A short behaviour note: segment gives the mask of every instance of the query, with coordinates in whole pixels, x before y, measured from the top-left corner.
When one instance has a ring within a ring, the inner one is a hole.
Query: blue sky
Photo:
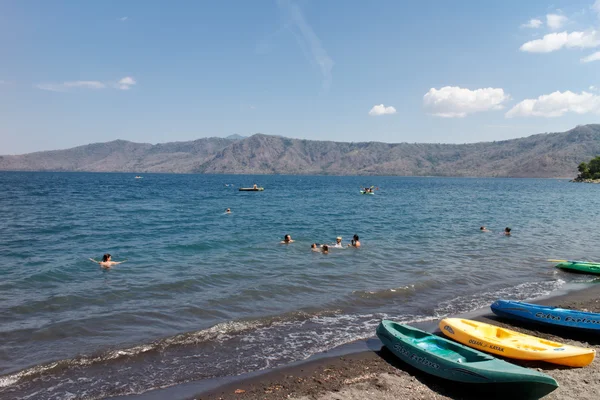
[[[0,155],[65,148],[117,139],[151,143],[191,140],[207,136],[250,135],[258,132],[296,138],[357,141],[460,143],[499,140],[570,129],[578,124],[600,123],[600,0],[530,1],[413,1],[382,0],[375,2],[341,0],[175,1],[21,1],[0,2]]]

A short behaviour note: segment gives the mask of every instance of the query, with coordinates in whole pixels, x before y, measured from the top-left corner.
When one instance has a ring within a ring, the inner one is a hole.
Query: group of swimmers
[[[507,236],[510,236],[511,234],[511,229],[510,227],[506,227],[502,233]],[[481,232],[492,232],[485,227],[485,226],[481,226],[480,229]]]
[[[336,239],[336,243],[330,245],[326,244],[313,243],[310,248],[314,251],[320,251],[326,254],[328,253],[330,247],[339,248],[345,247],[342,244],[342,237],[338,236]],[[94,262],[105,268],[109,268],[115,265],[121,264],[127,260],[119,261],[112,261],[112,256],[107,253],[102,256],[102,261],[98,261],[89,257],[89,260]],[[359,236],[355,234],[350,242],[346,247],[353,247],[357,248],[361,246],[359,239]],[[289,234],[286,234],[283,241],[279,242],[282,244],[289,244],[294,242]],[[225,211],[226,214],[230,214],[232,209],[228,208]],[[484,230],[485,226],[481,228]]]
[[[326,244],[322,244],[316,243],[311,244],[311,251],[321,252],[325,254],[329,252],[330,247],[337,248],[343,248],[344,246],[342,243],[342,237],[338,236],[335,243],[330,245]],[[353,247],[357,248],[361,246],[360,241],[358,235],[354,234],[353,238],[347,247]],[[285,234],[284,239],[279,243],[284,244],[290,244],[294,242],[289,234]]]

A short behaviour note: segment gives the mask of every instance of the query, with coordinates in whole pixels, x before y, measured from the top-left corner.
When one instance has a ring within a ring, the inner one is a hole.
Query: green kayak
[[[561,262],[555,266],[558,268],[585,273],[594,274],[600,274],[600,263],[587,262],[583,261],[568,261],[564,262]]]
[[[395,355],[403,361],[418,369],[441,378],[454,381],[472,384],[490,393],[500,390],[519,394],[528,398],[541,398],[559,387],[557,382],[549,376],[539,372],[514,365],[463,345],[415,328],[384,319],[378,327],[376,333],[385,346]]]

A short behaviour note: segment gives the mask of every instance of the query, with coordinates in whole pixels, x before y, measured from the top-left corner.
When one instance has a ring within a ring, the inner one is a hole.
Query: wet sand
[[[493,397],[491,393],[474,393],[471,386],[452,383],[426,374],[400,361],[376,341],[371,339],[373,351],[367,351],[341,356],[319,359],[297,365],[274,370],[259,375],[229,383],[207,392],[197,394],[191,398],[204,400],[229,399],[253,400],[258,399],[336,400],[347,399],[357,400],[370,399],[476,399]],[[600,399],[600,361],[596,358],[593,363],[583,368],[571,368],[539,362],[511,362],[527,367],[534,368],[551,376],[559,382],[560,387],[544,399],[564,399],[593,400]],[[525,333],[572,345],[596,348],[600,353],[600,335],[585,334],[534,325],[509,324],[499,320],[490,312],[473,318]],[[558,296],[529,302],[600,313],[600,285],[596,285]],[[515,399],[519,398],[516,392],[511,397]]]

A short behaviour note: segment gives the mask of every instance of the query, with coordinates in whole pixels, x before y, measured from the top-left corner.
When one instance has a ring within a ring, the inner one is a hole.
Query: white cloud
[[[288,27],[295,37],[307,57],[312,62],[319,66],[322,76],[324,89],[329,89],[332,79],[332,70],[334,63],[326,51],[323,47],[319,38],[305,19],[299,7],[290,0],[278,0],[278,4],[280,8],[285,10],[290,22]]]
[[[393,106],[389,106],[387,107],[382,104],[378,105],[373,106],[371,110],[369,111],[369,115],[374,116],[379,116],[383,115],[396,114],[396,110]]]
[[[568,18],[562,15],[554,14],[548,14],[547,13],[546,18],[547,25],[550,29],[555,30],[561,29],[562,26],[567,22]]]
[[[60,92],[64,92],[74,88],[89,89],[103,89],[107,86],[103,83],[98,81],[66,81],[68,82],[56,83],[45,83],[36,85],[37,88],[44,90]]]
[[[69,88],[71,87],[76,88],[102,89],[106,87],[107,86],[103,83],[98,81],[75,81],[71,82],[65,82],[62,84]]]
[[[598,52],[596,52],[588,56],[582,58],[579,60],[583,63],[586,63],[600,60],[600,51]]]
[[[595,30],[580,32],[577,31],[569,33],[565,32],[557,33],[551,33],[546,35],[542,38],[524,43],[520,48],[520,50],[525,52],[544,53],[556,51],[564,47],[567,48],[592,48],[600,45],[600,34]]]
[[[590,86],[589,86],[588,90],[593,91],[598,91],[598,88],[596,86],[592,85]]]
[[[36,88],[43,90],[59,92],[66,92],[72,89],[91,89],[93,90],[104,89],[108,87],[112,87],[127,91],[131,86],[136,84],[136,81],[130,77],[125,77],[118,81],[116,84],[106,83],[99,81],[68,81],[60,83],[44,83],[35,85]]]
[[[483,111],[503,109],[502,103],[510,99],[509,95],[505,93],[503,89],[499,88],[485,88],[473,90],[457,87],[446,86],[439,89],[431,88],[424,96],[424,106],[435,116],[450,118],[458,117],[462,118],[469,114]]]
[[[121,90],[129,90],[131,87],[137,83],[132,77],[127,76],[118,81],[117,88]]]
[[[542,21],[539,19],[534,19],[536,18],[529,20],[528,23],[520,25],[522,26],[520,27],[527,28],[531,28],[535,29],[539,28],[542,24]]]
[[[550,94],[540,96],[536,99],[527,99],[520,102],[505,114],[506,118],[534,116],[541,117],[559,117],[569,112],[580,114],[584,114],[591,113],[600,114],[600,96],[583,91],[579,94],[568,91],[563,92],[557,91]]]
[[[130,18],[126,16],[123,17],[121,17],[118,19],[122,22],[124,22],[128,20]]]

